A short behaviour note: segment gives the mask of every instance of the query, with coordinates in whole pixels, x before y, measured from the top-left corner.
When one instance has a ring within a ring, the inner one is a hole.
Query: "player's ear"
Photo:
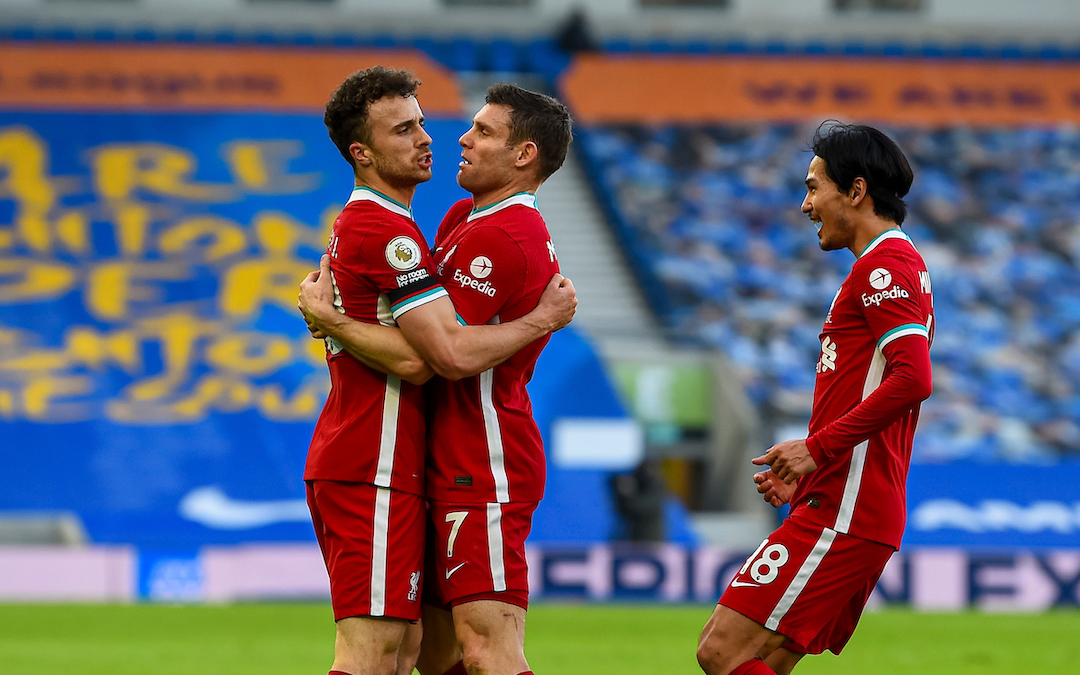
[[[370,166],[372,162],[371,151],[369,147],[357,141],[352,143],[349,147],[349,151],[354,163],[358,167],[363,166],[365,167]]]
[[[860,205],[867,195],[867,184],[865,178],[861,177],[856,177],[853,182],[850,195],[852,206],[857,207]]]
[[[516,168],[524,168],[539,160],[538,153],[538,145],[533,141],[529,140],[521,143],[518,147],[518,154],[515,163]]]

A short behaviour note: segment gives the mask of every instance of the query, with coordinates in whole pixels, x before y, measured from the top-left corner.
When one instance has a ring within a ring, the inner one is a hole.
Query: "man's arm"
[[[413,384],[420,385],[428,381],[435,373],[397,329],[387,326],[364,323],[350,318],[339,312],[333,303],[334,294],[329,271],[329,256],[323,255],[319,271],[310,273],[301,283],[298,306],[314,338],[330,337],[338,341],[350,355],[374,370],[398,377]]]
[[[478,374],[499,364],[532,342],[566,326],[572,319],[578,303],[572,281],[556,273],[550,280],[537,305],[531,312],[513,321],[504,324],[471,326],[461,324],[453,305],[448,298],[441,298],[402,315],[398,321],[403,334],[439,375],[450,380],[457,380]]]
[[[577,301],[572,281],[556,274],[549,283],[535,309],[519,319],[500,325],[464,326],[459,323],[453,305],[448,298],[441,298],[412,309],[398,317],[400,330],[359,322],[338,313],[333,305],[333,292],[329,279],[329,257],[324,255],[319,275],[301,285],[300,307],[310,327],[336,338],[351,353],[357,352],[388,367],[399,367],[416,356],[445,378],[455,380],[475,375],[499,364],[530,343],[569,324],[576,310]]]
[[[888,362],[897,364],[893,370],[869,396],[845,414],[806,439],[785,441],[775,445],[763,455],[751,461],[758,465],[769,465],[778,477],[789,483],[801,476],[810,473],[834,457],[838,451],[852,447],[886,428],[907,411],[928,397],[932,390],[932,375],[928,341],[925,335],[910,335],[893,341],[886,346]]]

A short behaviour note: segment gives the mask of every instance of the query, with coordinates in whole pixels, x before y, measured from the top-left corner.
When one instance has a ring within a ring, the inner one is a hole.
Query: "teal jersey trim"
[[[367,186],[355,186],[353,192],[360,191],[368,191],[408,211],[412,215],[412,208],[374,189]]]

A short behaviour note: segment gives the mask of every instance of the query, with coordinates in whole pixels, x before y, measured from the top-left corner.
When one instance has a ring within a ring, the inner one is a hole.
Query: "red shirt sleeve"
[[[334,276],[335,303],[351,317],[364,319],[362,313],[355,313],[349,291],[360,286],[367,285],[377,294],[385,294],[390,303],[384,308],[379,306],[379,320],[395,319],[406,311],[446,294],[432,274],[430,253],[418,230],[406,221],[389,218],[373,218],[363,222],[363,227],[354,226],[335,231],[328,250],[332,258],[331,269]],[[384,311],[390,313],[390,317],[382,316]]]
[[[932,390],[931,365],[928,340],[920,335],[907,335],[891,342],[882,350],[889,363],[895,364],[879,386],[865,399],[847,413],[809,437],[807,441],[809,452],[820,467],[833,457],[838,450],[851,448],[886,428],[913,407],[929,396]]]
[[[458,244],[453,259],[453,269],[444,271],[444,280],[458,314],[466,324],[486,324],[499,314],[501,309],[519,299],[525,284],[526,260],[521,248],[513,238],[499,227],[482,225],[467,233]]]
[[[819,466],[841,451],[852,447],[884,429],[905,413],[930,395],[932,388],[928,316],[927,309],[923,304],[918,273],[902,260],[888,256],[876,258],[852,271],[852,280],[855,285],[855,301],[861,305],[864,317],[886,361],[884,378],[873,392],[848,412],[809,437],[806,442],[811,455]]]

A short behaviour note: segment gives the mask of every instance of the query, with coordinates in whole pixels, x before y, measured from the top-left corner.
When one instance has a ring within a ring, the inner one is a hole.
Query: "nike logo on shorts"
[[[445,579],[449,579],[453,574],[466,564],[464,561],[453,568],[449,569],[445,572]]]
[[[731,587],[759,587],[760,585],[755,583],[745,582],[738,581],[737,579],[733,579],[731,583]]]

